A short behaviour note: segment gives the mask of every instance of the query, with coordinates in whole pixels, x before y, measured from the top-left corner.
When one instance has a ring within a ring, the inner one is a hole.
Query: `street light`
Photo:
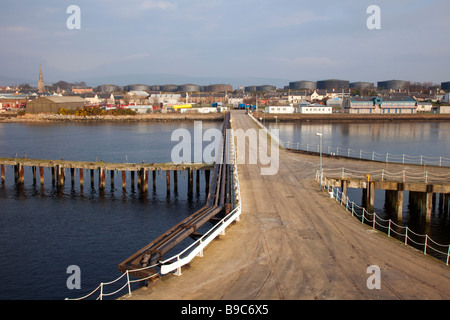
[[[322,191],[323,172],[322,165],[322,135],[323,137],[322,133],[315,133],[317,134],[315,135],[320,137],[320,190]]]

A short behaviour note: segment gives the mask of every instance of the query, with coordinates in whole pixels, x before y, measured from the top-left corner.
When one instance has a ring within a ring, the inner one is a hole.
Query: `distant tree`
[[[19,85],[19,89],[22,90],[27,90],[32,89],[31,85],[27,83],[23,83]]]

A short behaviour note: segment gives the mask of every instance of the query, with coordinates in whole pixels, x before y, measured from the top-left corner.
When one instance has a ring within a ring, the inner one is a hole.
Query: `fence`
[[[349,200],[349,198],[344,196],[342,191],[339,188],[331,187],[329,181],[322,176],[322,182],[320,172],[316,171],[316,179],[329,193],[331,198],[333,198],[343,206],[351,213],[352,217],[355,217],[362,222],[372,226],[372,230],[376,228],[387,233],[389,238],[392,234],[396,235],[398,239],[403,239],[404,244],[412,243],[417,247],[423,247],[423,252],[426,256],[431,249],[434,252],[444,260],[447,266],[449,265],[450,253],[450,245],[445,245],[437,243],[427,235],[423,235],[416,233],[406,226],[402,226],[397,224],[391,220],[382,219],[376,212],[370,213],[364,208]]]
[[[440,182],[449,183],[450,179],[450,173],[442,174],[431,172],[427,170],[419,171],[404,170],[396,172],[391,172],[384,169],[379,170],[365,171],[360,171],[352,169],[344,168],[339,168],[333,169],[324,169],[322,174],[331,177],[338,177],[342,179],[348,178],[361,179],[367,179],[365,175],[370,174],[371,179],[384,181],[387,180],[402,182],[426,182],[424,183]]]
[[[160,273],[165,274],[175,271],[175,275],[181,276],[181,268],[190,262],[196,257],[202,257],[204,248],[219,235],[225,235],[225,230],[233,221],[239,221],[241,211],[240,190],[236,164],[236,155],[234,143],[234,136],[232,130],[229,130],[230,136],[227,140],[229,146],[228,155],[232,161],[234,185],[235,189],[235,201],[237,205],[229,214],[216,224],[200,238],[178,254],[166,260],[154,265],[139,269],[133,270],[127,270],[124,274],[113,281],[109,282],[101,283],[97,288],[87,295],[76,299],[65,299],[68,300],[83,300],[88,298],[98,292],[98,296],[95,300],[103,300],[104,297],[112,296],[126,289],[131,296],[131,284],[137,282],[150,279],[159,275],[156,273],[146,278],[140,278],[136,280],[129,279],[132,275],[137,272],[151,269],[160,268]],[[109,293],[105,293],[104,288],[126,278],[125,283],[118,289]]]
[[[354,150],[350,148],[346,148],[329,146],[326,147],[322,146],[322,153],[334,156],[338,156],[356,159],[360,159],[383,162],[390,163],[415,164],[420,165],[428,165],[446,167],[450,167],[450,158],[442,157],[433,157],[421,155],[413,156],[405,154],[379,153],[374,151]],[[282,144],[283,148],[320,153],[320,145],[312,144],[301,144],[297,142],[283,142]]]

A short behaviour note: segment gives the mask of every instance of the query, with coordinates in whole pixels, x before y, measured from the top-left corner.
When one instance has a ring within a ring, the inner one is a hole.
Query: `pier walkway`
[[[152,286],[139,289],[121,299],[147,300],[196,299],[254,300],[261,299],[450,299],[450,267],[438,260],[362,224],[348,214],[340,204],[330,198],[328,193],[321,191],[315,179],[316,172],[319,168],[319,158],[314,155],[280,150],[280,165],[277,175],[262,176],[260,168],[265,166],[258,164],[238,165],[238,171],[242,203],[242,212],[240,221],[227,230],[227,234],[215,241],[205,249],[205,255],[192,261],[181,277],[166,276]],[[335,168],[341,167],[366,170],[369,162],[337,158],[324,161],[324,167]],[[232,112],[233,129],[260,129],[251,118],[244,113]],[[380,267],[381,288],[369,290],[367,282],[372,274],[367,272],[369,265]],[[398,167],[391,164],[377,164],[385,169]]]

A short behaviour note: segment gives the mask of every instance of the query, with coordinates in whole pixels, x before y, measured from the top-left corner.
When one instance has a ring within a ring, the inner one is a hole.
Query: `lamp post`
[[[322,133],[315,133],[317,134],[315,135],[320,137],[320,189],[322,192],[322,183],[323,177],[322,160]]]

